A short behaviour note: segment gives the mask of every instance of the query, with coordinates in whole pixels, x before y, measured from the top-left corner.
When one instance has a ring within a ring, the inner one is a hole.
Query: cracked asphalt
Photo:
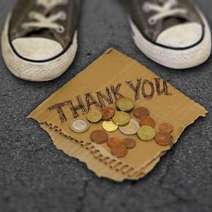
[[[75,62],[63,76],[51,82],[36,84],[17,79],[10,74],[0,57],[0,212],[98,212],[176,212],[212,212],[212,207],[212,101],[212,58],[199,67],[186,71],[176,71],[159,66],[144,56],[134,45],[131,37],[126,12],[122,1],[115,0],[84,0],[79,29],[79,49]],[[163,78],[168,80],[176,87],[192,98],[206,107],[209,111],[207,118],[201,119],[187,129],[180,138],[178,144],[164,157],[159,165],[144,179],[136,182],[125,182],[120,184],[107,180],[98,178],[81,163],[67,156],[63,152],[56,150],[47,134],[38,127],[36,123],[25,118],[31,111],[51,94],[72,78],[109,47],[114,47],[141,62]],[[13,5],[14,0],[0,0],[0,20],[1,32],[6,15]],[[207,15],[210,25],[212,25],[212,0],[197,0],[202,9]]]

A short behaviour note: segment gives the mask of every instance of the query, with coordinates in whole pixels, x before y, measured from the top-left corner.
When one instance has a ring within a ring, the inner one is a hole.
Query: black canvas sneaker
[[[207,22],[204,16],[192,1],[188,0],[130,0],[130,23],[133,33],[134,40],[138,48],[147,56],[159,64],[172,68],[179,69],[184,69],[193,67],[201,64],[207,60],[211,52],[211,33]]]
[[[73,61],[77,50],[77,29],[76,31],[79,13],[79,0],[18,0],[17,4],[12,13],[8,16],[2,36],[2,52],[5,63],[11,72],[16,76],[22,79],[33,81],[44,81],[53,80],[65,72]]]

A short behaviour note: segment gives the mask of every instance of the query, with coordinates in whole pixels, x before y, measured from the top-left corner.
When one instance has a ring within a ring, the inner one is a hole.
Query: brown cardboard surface
[[[52,95],[32,112],[29,117],[38,121],[41,125],[50,135],[55,145],[69,155],[79,159],[87,164],[88,168],[94,171],[98,176],[107,177],[117,181],[121,181],[125,179],[138,179],[146,174],[153,168],[160,158],[170,147],[162,147],[153,142],[141,142],[134,136],[137,141],[137,147],[129,152],[125,158],[119,159],[111,155],[107,145],[98,145],[91,142],[89,136],[91,132],[96,129],[101,129],[101,123],[93,125],[86,133],[80,134],[75,133],[70,130],[70,121],[74,118],[79,117],[84,117],[87,112],[94,107],[100,108],[106,105],[114,105],[116,99],[122,95],[130,98],[136,101],[136,105],[146,106],[151,112],[151,116],[156,120],[157,124],[164,122],[170,122],[175,128],[173,135],[175,143],[186,127],[195,121],[198,117],[207,115],[206,109],[183,94],[168,83],[134,60],[113,49],[110,49],[98,59],[73,79]],[[125,137],[118,130],[112,136]]]
[[[43,124],[42,123],[41,128],[44,129],[49,135],[53,143],[56,147],[57,149],[61,150],[66,154],[70,156],[78,159],[82,162],[83,162],[87,165],[88,169],[92,170],[98,177],[103,177],[115,180],[116,181],[120,182],[126,179],[136,180],[144,176],[149,173],[160,160],[160,157],[157,157],[150,162],[147,166],[140,170],[142,172],[137,177],[133,176],[132,177],[128,171],[127,179],[125,172],[127,172],[129,168],[122,169],[122,172],[118,171],[121,167],[121,165],[117,165],[117,164],[112,162],[109,167],[102,161],[98,158],[98,154],[95,158],[95,154],[91,153],[89,147],[88,149],[84,148],[78,143],[72,139],[68,138],[59,132],[60,131],[50,129],[47,125]],[[105,156],[111,157],[111,155],[106,152],[105,151]]]

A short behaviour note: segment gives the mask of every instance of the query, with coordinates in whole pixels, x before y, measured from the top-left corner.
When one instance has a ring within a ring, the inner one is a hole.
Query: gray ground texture
[[[76,212],[125,212],[129,211],[138,212],[212,212],[212,112],[205,118],[199,120],[185,131],[181,137],[178,144],[164,157],[159,165],[144,179],[136,182],[125,182],[120,184],[107,180],[98,178],[81,163],[67,156],[63,152],[56,150],[47,134],[39,128],[37,124],[25,118],[34,108],[51,94],[72,78],[108,48],[113,47],[118,49],[141,62],[163,78],[168,80],[175,86],[192,98],[203,105],[211,112],[212,102],[212,86],[211,82],[212,76],[212,57],[207,63],[189,71],[176,71],[159,66],[144,56],[135,46],[132,40],[125,10],[122,2],[115,0],[84,0],[79,29],[79,49],[75,62],[63,76],[51,82],[39,84],[21,81],[12,76],[5,66],[2,59],[0,59],[0,180],[0,212],[63,212],[67,211]],[[14,0],[0,0],[0,18],[1,32],[6,15],[13,5]],[[208,17],[210,25],[212,25],[212,0],[197,1]]]

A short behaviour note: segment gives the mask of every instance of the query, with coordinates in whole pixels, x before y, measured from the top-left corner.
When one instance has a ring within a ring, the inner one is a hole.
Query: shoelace
[[[146,12],[155,12],[156,14],[152,16],[148,19],[149,24],[152,25],[156,24],[158,20],[164,19],[164,18],[176,15],[182,14],[186,14],[187,12],[187,10],[183,8],[178,8],[174,6],[177,6],[178,2],[177,0],[160,0],[161,4],[162,3],[164,4],[162,6],[157,4],[146,2],[143,6],[143,10]]]
[[[47,17],[39,12],[33,11],[29,13],[29,18],[33,20],[32,22],[27,22],[22,24],[22,27],[26,29],[32,27],[43,28],[47,28],[56,30],[59,33],[63,33],[64,31],[65,30],[63,26],[57,23],[56,22],[56,21],[61,20],[65,20],[67,15],[66,14],[64,11],[60,11],[57,13]],[[42,6],[44,7],[47,12],[51,11],[53,8],[59,5],[63,5],[67,4],[68,0],[37,0],[37,5]]]

